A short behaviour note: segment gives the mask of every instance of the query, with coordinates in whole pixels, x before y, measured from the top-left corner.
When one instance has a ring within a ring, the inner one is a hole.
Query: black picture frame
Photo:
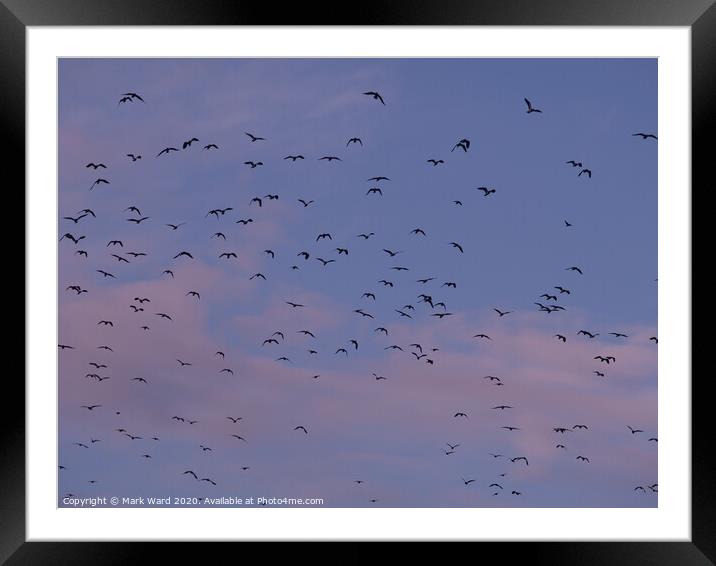
[[[713,161],[706,156],[706,136],[711,134],[713,100],[716,89],[716,7],[713,0],[507,0],[474,1],[446,0],[428,2],[424,0],[364,1],[354,7],[325,2],[286,4],[277,9],[272,3],[212,0],[198,2],[183,0],[0,0],[0,66],[3,85],[0,108],[2,119],[2,154],[20,183],[25,183],[25,34],[27,26],[218,25],[492,25],[629,26],[685,26],[691,28],[692,50],[692,183],[705,186],[706,170]],[[706,380],[692,380],[692,537],[690,542],[551,542],[498,543],[497,552],[504,553],[509,543],[509,559],[552,564],[662,564],[699,565],[716,563],[716,472],[707,459],[711,444]],[[146,557],[148,543],[25,543],[25,416],[23,383],[7,373],[4,385],[4,413],[0,451],[0,561],[9,564],[61,564],[134,563]],[[181,550],[184,559],[212,560],[213,549],[184,544]],[[153,544],[157,551],[173,553],[165,544]]]

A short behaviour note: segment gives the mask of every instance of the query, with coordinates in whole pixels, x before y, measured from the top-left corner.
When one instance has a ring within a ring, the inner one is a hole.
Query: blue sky
[[[633,486],[656,483],[656,407],[656,347],[648,338],[657,334],[657,142],[631,136],[635,132],[657,133],[657,61],[650,59],[162,59],[63,59],[59,61],[60,230],[87,237],[78,245],[60,241],[60,339],[77,349],[60,352],[60,462],[60,494],[151,494],[157,490],[217,496],[240,490],[252,494],[325,497],[329,506],[654,506],[657,497],[633,492]],[[558,298],[567,311],[544,314],[533,303],[558,284],[573,291]],[[590,430],[570,433],[565,455],[552,428],[589,418]],[[110,380],[97,383],[83,377],[92,360],[107,362]],[[454,315],[440,320],[416,297],[425,291]],[[218,482],[213,491],[180,473],[195,468]],[[432,367],[408,354],[414,341],[431,350]],[[489,456],[488,452],[530,456],[530,468]],[[166,146],[178,147],[193,135],[201,140],[186,151],[155,157]],[[129,306],[138,292],[152,300],[145,313],[132,313]],[[98,215],[75,224],[61,218],[91,207]],[[592,356],[615,354],[601,381],[591,371],[604,369]],[[199,423],[177,429],[173,414],[197,415]],[[138,226],[128,222],[131,204],[150,218]],[[143,440],[129,441],[113,430],[128,425]],[[488,486],[498,478],[511,488],[496,498]],[[116,103],[127,91],[139,92],[146,102]],[[589,179],[564,162],[575,159],[593,172]],[[276,330],[287,336],[280,345],[261,345]],[[72,445],[94,435],[103,440],[85,450]],[[250,440],[238,449],[230,435],[238,429]],[[408,303],[416,308],[413,320],[394,313]],[[472,141],[468,152],[450,150],[462,137]],[[506,385],[496,388],[481,376],[501,375]],[[221,218],[205,217],[210,209],[233,207]],[[111,344],[116,352],[101,357],[96,342]],[[594,341],[576,335],[581,328],[601,333]],[[382,93],[385,105],[361,94],[372,89]],[[454,455],[442,454],[446,442],[462,444]],[[77,296],[64,288],[77,283],[90,292]],[[544,112],[527,115],[524,96]],[[467,404],[468,424],[451,416]],[[236,427],[224,418],[232,413],[246,416]],[[279,194],[259,208],[250,199]],[[192,367],[178,368],[175,358],[191,357]],[[238,261],[218,259],[226,250],[237,252]],[[86,169],[89,161],[106,163],[107,170]],[[515,422],[523,429],[509,433],[498,427]],[[377,185],[366,180],[380,174],[392,179]],[[124,241],[122,250],[106,247],[111,238]],[[173,322],[159,320],[152,312],[170,312]],[[315,331],[315,341],[296,334],[305,328]],[[95,269],[111,271],[117,279],[101,279]],[[305,438],[296,438],[298,423],[310,429]],[[494,187],[497,192],[484,198],[478,186]],[[405,354],[384,350],[391,343],[403,346]],[[501,402],[516,407],[503,412],[490,409]],[[111,183],[87,190],[98,176]],[[98,328],[99,319],[113,320],[114,328]],[[626,340],[606,335],[611,330],[630,334]],[[132,260],[127,251],[145,251],[148,256]],[[307,157],[294,163],[282,158],[291,153]],[[376,318],[370,320],[352,312],[360,307]],[[185,249],[196,259],[171,259]],[[108,254],[118,253],[132,262],[120,264]],[[391,331],[387,338],[372,331],[378,325]],[[632,436],[625,425],[637,426],[646,432]],[[244,131],[267,138],[252,144]],[[341,162],[319,161],[323,155],[340,156]],[[250,169],[246,160],[261,160],[265,166]],[[129,380],[140,375],[151,381],[145,386]],[[78,247],[89,251],[87,260],[73,254]],[[184,295],[190,289],[201,293],[201,301]],[[79,405],[101,403],[91,414]],[[575,462],[576,455],[590,456],[590,464]],[[315,257],[337,260],[324,268]],[[514,312],[500,319],[492,308]],[[464,247],[463,255],[449,245],[453,240]],[[338,256],[335,247],[349,248],[348,256]],[[460,477],[478,480],[466,489]],[[164,224],[186,222],[174,232]],[[307,304],[292,310],[285,300]],[[365,195],[375,185],[384,195]],[[471,338],[482,331],[493,341]],[[391,259],[382,248],[402,252]],[[209,237],[224,231],[227,242]],[[316,201],[305,209],[296,199]],[[426,238],[409,233],[420,226]],[[358,136],[364,146],[345,143]],[[373,371],[390,379],[375,382]],[[315,241],[325,231],[334,239]],[[375,303],[360,296],[373,291]],[[430,157],[446,161],[433,168]],[[133,163],[126,153],[143,154]],[[368,241],[356,235],[375,231]],[[248,280],[257,271],[268,278]]]

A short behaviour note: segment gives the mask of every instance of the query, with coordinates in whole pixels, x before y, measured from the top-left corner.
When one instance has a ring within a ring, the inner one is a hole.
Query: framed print
[[[368,7],[351,22],[328,18],[318,7],[276,15],[210,3],[199,9],[187,2],[135,4],[7,1],[0,5],[7,155],[27,187],[26,389],[12,383],[10,397],[26,401],[6,433],[2,552],[8,563],[75,562],[82,557],[131,561],[143,549],[126,541],[497,541],[537,561],[602,563],[707,564],[714,560],[713,474],[706,462],[706,394],[691,377],[691,182],[700,177],[714,76],[712,60],[716,13],[711,2],[545,3],[448,3],[440,9],[399,3]]]

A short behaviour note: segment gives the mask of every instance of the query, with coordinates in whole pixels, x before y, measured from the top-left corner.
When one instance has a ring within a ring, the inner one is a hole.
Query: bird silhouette
[[[527,113],[542,113],[542,111],[538,109],[533,107],[532,103],[526,98],[524,98],[524,102],[526,103],[527,107]]]
[[[364,95],[371,96],[373,99],[378,101],[385,105],[385,103],[383,97],[377,92],[373,91],[363,92]]]

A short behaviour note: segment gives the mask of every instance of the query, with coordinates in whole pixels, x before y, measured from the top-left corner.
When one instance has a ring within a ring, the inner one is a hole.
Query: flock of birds
[[[79,232],[85,222],[101,220],[100,213],[88,207],[62,217],[69,229],[63,230],[59,242],[72,242],[71,252],[87,261],[88,267],[102,279],[122,280],[122,266],[142,259],[150,251],[126,249],[123,239],[116,238],[106,242],[107,256],[94,259],[82,245],[86,237]],[[425,290],[416,297],[396,303],[392,311],[399,320],[410,320],[422,313],[440,321],[455,314],[455,306],[433,296],[436,291],[455,289],[459,283],[428,275],[414,280]],[[351,311],[362,319],[375,320],[374,333],[385,340],[384,350],[402,353],[420,363],[434,365],[439,357],[440,349],[414,341],[409,344],[392,343],[387,323],[379,320],[379,315],[370,311],[378,293],[372,289],[364,292],[360,298],[364,305]],[[287,267],[296,271],[312,259],[324,268],[350,255],[350,244],[334,244],[340,237],[333,232],[319,232],[312,244],[291,254],[294,258]],[[226,245],[215,257],[222,261],[242,261],[237,252],[227,245],[231,237],[226,223],[241,225],[245,228],[255,221],[250,217],[235,218],[232,205],[209,209],[200,221],[211,222],[206,237]],[[153,323],[177,323],[176,314],[158,311],[152,308],[153,297],[127,297],[127,308],[137,315],[139,332],[172,332],[172,326],[157,328]],[[280,351],[290,332],[305,342],[309,357],[321,355],[317,346],[318,332],[310,327],[296,330],[277,330],[262,340],[261,347],[267,351],[276,350],[275,363],[292,364],[292,360]],[[80,355],[87,356],[88,370],[84,378],[100,383],[109,379],[115,345],[110,342],[97,345],[94,352],[80,351]],[[561,281],[534,299],[536,311],[550,315],[568,309],[560,300],[573,294],[572,290]],[[497,477],[480,480],[470,477],[454,478],[469,489],[484,480],[484,488],[495,496],[506,494],[516,498],[525,492],[519,485],[507,486],[507,471]],[[554,450],[568,453],[565,437],[589,433],[590,427],[586,423],[553,426]],[[166,159],[174,153],[181,154],[199,143],[205,152],[222,150],[217,143],[203,143],[196,137],[192,137],[177,145],[164,147],[155,154],[155,159]],[[159,437],[136,434],[124,425],[113,431],[142,446],[137,457],[152,459],[152,443],[160,441]],[[619,361],[609,352],[599,352],[593,358],[593,374],[600,378],[607,378],[607,370]],[[167,266],[158,276],[174,279],[172,262],[191,261],[197,258],[196,250],[178,249],[174,255],[166,258]],[[392,179],[382,174],[367,179],[366,197],[381,197]],[[124,209],[127,224],[137,226],[155,219],[133,204]],[[601,335],[592,329],[580,329],[573,338],[564,332],[554,333],[554,339],[562,343],[573,340],[592,340]],[[530,462],[524,454],[489,453],[492,458],[517,466],[529,467]],[[278,194],[254,195],[243,210],[262,209],[280,198]],[[361,347],[357,339],[351,338],[326,355],[349,357]],[[229,414],[223,418],[230,425],[226,434],[238,442],[249,442],[245,436],[234,431],[244,417]],[[217,482],[206,474],[183,469],[177,473],[189,480],[217,487]],[[121,94],[117,105],[146,103],[144,97],[134,92]],[[579,170],[577,176],[591,179],[593,172],[580,161],[569,159],[564,164]],[[234,376],[234,369],[226,364],[227,354],[218,349],[212,356],[221,362],[219,372]],[[402,251],[379,245],[375,252],[390,260],[399,261]],[[470,139],[462,138],[453,145],[449,152],[468,153],[471,149]],[[165,418],[178,424],[197,425],[199,420],[185,416],[168,414]],[[111,180],[102,176],[92,180],[87,190],[95,191],[111,185]],[[659,439],[625,423],[625,434],[645,436],[656,445]],[[418,225],[408,231],[419,247],[421,239],[428,237],[427,231]],[[284,303],[289,310],[310,309],[309,305],[286,296]],[[464,242],[446,241],[444,246],[456,254],[464,254],[466,246]],[[581,266],[565,265],[564,274],[573,277],[587,276]],[[90,414],[109,409],[102,403],[87,403],[79,406]],[[385,276],[373,282],[385,288],[399,287],[401,282]],[[83,295],[93,291],[75,283],[68,283],[64,291]],[[658,493],[658,483],[634,486],[634,492]],[[482,186],[474,188],[485,198],[495,198],[497,188]],[[102,439],[92,437],[87,441],[78,441],[73,444],[80,449],[88,450]],[[353,235],[357,243],[380,238],[374,231]],[[194,362],[178,352],[175,362],[178,369],[192,366]],[[84,166],[93,171],[109,171],[110,167],[102,162],[91,161]],[[446,457],[455,454],[461,443],[446,442],[442,451]],[[484,381],[498,388],[506,383],[500,376],[485,375]],[[385,107],[385,98],[375,90],[361,93]],[[186,300],[202,301],[201,289],[186,289]],[[510,414],[516,407],[504,403],[490,407],[500,414]],[[624,331],[613,330],[605,334],[617,341],[630,340]],[[297,422],[292,432],[305,436],[311,435],[309,426]],[[249,143],[261,145],[267,138],[245,131]],[[496,321],[513,313],[502,306],[494,306]],[[178,231],[188,222],[162,222],[168,231]],[[262,252],[272,260],[285,255],[283,250],[266,249]],[[138,386],[151,386],[151,380],[144,377],[127,377]],[[339,155],[322,155],[316,159],[330,163],[343,161]],[[283,160],[294,163],[307,159],[303,154],[284,155]],[[446,165],[443,158],[432,156],[425,161],[433,167]],[[144,158],[140,153],[128,153],[124,156],[131,165]],[[525,97],[526,114],[543,114]],[[589,453],[572,455],[575,461],[590,465]],[[455,419],[469,419],[468,412],[458,409],[449,416]],[[395,273],[408,272],[412,267],[396,264],[388,269]],[[114,321],[103,318],[97,321],[97,327],[114,328]],[[296,201],[303,209],[315,205],[315,200],[301,198]],[[472,337],[483,342],[494,340],[489,334],[481,331]],[[248,160],[243,163],[252,169],[265,166],[261,160]],[[508,423],[498,425],[508,433],[519,432],[520,428]],[[363,146],[362,138],[350,137],[345,146]],[[631,134],[644,140],[657,139],[654,134],[639,132]],[[256,272],[249,279],[266,281],[270,273]],[[61,343],[58,348],[72,356],[73,345]],[[376,382],[390,379],[379,373],[371,373]],[[203,452],[212,452],[212,447],[201,443],[198,448]],[[364,479],[350,479],[357,486],[365,483]],[[572,223],[564,219],[564,229],[572,228]],[[71,459],[71,454],[62,451],[62,459]],[[462,200],[453,200],[452,205],[463,206]],[[106,267],[107,261],[115,262],[115,267]],[[311,374],[311,379],[319,379],[321,374]],[[372,497],[367,502],[378,503],[379,499]],[[649,340],[658,344],[657,336],[652,336]],[[98,482],[94,479],[86,479],[90,485]],[[251,466],[242,466],[240,470],[249,471]],[[93,430],[89,419],[86,430]],[[72,466],[59,465],[62,471]]]

